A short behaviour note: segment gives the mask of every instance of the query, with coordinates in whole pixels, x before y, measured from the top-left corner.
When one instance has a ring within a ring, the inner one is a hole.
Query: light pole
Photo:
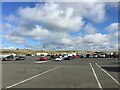
[[[44,52],[45,45],[43,44],[42,43],[43,51]]]

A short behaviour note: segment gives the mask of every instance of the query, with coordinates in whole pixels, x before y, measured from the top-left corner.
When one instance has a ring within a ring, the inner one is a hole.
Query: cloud
[[[118,31],[114,31],[116,32],[110,33],[111,38],[116,39],[118,39],[119,33],[118,35]]]
[[[2,29],[2,24],[0,24],[0,29]]]
[[[9,29],[13,27],[10,23],[3,23],[2,28],[2,29],[6,30],[4,29]]]
[[[40,5],[42,4],[36,4],[35,7],[21,7],[17,12],[18,18],[17,16],[18,23],[16,23],[13,29],[10,29],[10,31],[6,33],[4,38],[7,40],[15,43],[24,45],[26,48],[43,49],[42,44],[45,44],[45,49],[81,49],[90,50],[97,49],[95,50],[102,49],[115,49],[117,42],[116,43],[117,32],[114,33],[112,37],[110,36],[113,34],[105,34],[97,33],[97,29],[94,25],[87,22],[89,20],[93,23],[100,23],[104,21],[105,21],[105,15],[106,17],[105,10],[105,4],[103,3],[94,3],[96,2],[90,3],[72,3],[66,2],[68,3],[64,3],[60,2],[62,3],[47,3]],[[7,19],[7,22],[14,22],[14,19],[16,19],[15,15],[9,15]],[[34,40],[40,43],[39,44],[35,46],[34,44],[29,45],[27,42],[29,42],[29,40]],[[115,28],[116,25],[112,24],[106,28],[110,29],[112,28]],[[81,33],[82,35],[77,34],[72,36],[70,33]],[[4,23],[7,25],[6,26],[10,27],[9,23]],[[83,31],[84,29],[85,33],[81,32],[82,29]],[[87,24],[85,26],[85,23],[89,23]],[[24,39],[29,39],[28,41]]]
[[[24,44],[25,43],[23,38],[21,37],[16,36],[4,35],[3,37],[7,40],[14,43],[19,44]]]
[[[92,35],[94,34],[86,35],[85,35],[83,39],[84,41],[85,42],[89,44],[92,44],[90,43],[95,44],[99,44],[100,45],[108,41],[110,39],[107,37],[108,36],[103,34],[97,33],[96,34]]]
[[[84,28],[87,34],[93,34],[97,33],[97,30],[93,25],[89,24],[84,27],[86,28]]]
[[[3,49],[14,49],[15,51],[16,48],[12,46],[8,47],[4,47]]]
[[[95,33],[97,34],[86,34],[85,36],[81,37],[82,36],[71,37],[67,37],[61,38],[61,40],[50,42],[49,42],[45,44],[46,46],[46,48],[53,48],[57,47],[55,48],[59,47],[59,49],[76,49],[91,50],[112,50],[112,49],[114,50],[115,49],[116,51],[117,47],[115,47],[117,43],[115,40],[115,42],[111,42],[111,36],[107,34]]]
[[[118,44],[119,40],[118,42],[119,38],[119,34],[118,27],[119,23],[111,23],[110,25],[105,28],[105,30],[107,30],[109,32],[110,42],[114,45],[113,48],[115,48],[115,45],[118,46],[115,44]],[[117,48],[119,47],[116,47],[116,49]],[[111,48],[112,48],[113,47],[111,47]]]
[[[33,39],[40,40],[42,40],[46,38],[49,38],[50,34],[50,32],[46,29],[42,28],[42,26],[37,25],[30,30],[25,29],[21,30],[20,30],[16,33],[21,36],[25,36],[29,37]],[[20,27],[20,29],[21,29],[21,28]]]
[[[15,16],[11,14],[10,15],[4,18],[7,22],[15,22],[17,20],[16,16]]]
[[[65,8],[72,7],[74,9],[74,13],[77,15],[81,15],[83,18],[87,18],[89,20],[93,21],[95,23],[100,23],[104,21],[105,21],[106,15],[105,7],[105,3],[99,2],[81,2],[83,3],[77,2],[78,3],[74,2],[70,3],[72,2],[65,2],[63,3],[58,3],[61,7],[65,9]]]
[[[111,23],[107,28],[106,26],[106,30],[111,32],[114,31],[118,30],[118,23]]]
[[[66,8],[65,10],[60,8],[58,4],[52,3],[46,3],[46,4],[42,6],[38,4],[35,5],[37,6],[30,8],[32,7],[27,7],[21,8],[18,10],[19,22],[16,28],[15,29],[17,30],[11,30],[10,33],[6,33],[9,34],[12,36],[14,36],[16,35],[20,37],[30,37],[28,38],[33,39],[47,42],[52,41],[58,41],[63,39],[64,40],[63,38],[69,37],[69,32],[75,32],[81,30],[81,29],[84,24],[83,18],[79,15],[74,15],[74,9],[72,8]],[[12,17],[12,15],[9,15],[9,16],[8,20],[12,21],[12,19],[9,17]],[[29,14],[30,11],[33,14]],[[14,41],[16,42],[15,39]]]
[[[47,28],[49,28],[49,30],[56,30],[61,31],[59,30],[66,31],[79,31],[82,27],[84,24],[83,18],[79,15],[75,16],[73,12],[74,12],[74,9],[72,8],[61,9],[58,4],[54,3],[46,3],[46,4],[42,6],[38,4],[36,4],[36,6],[31,8],[31,7],[20,8],[18,12],[19,12],[19,14],[21,17],[22,18],[29,21],[33,22],[42,23],[42,25],[46,27]],[[31,14],[28,13],[31,12]]]

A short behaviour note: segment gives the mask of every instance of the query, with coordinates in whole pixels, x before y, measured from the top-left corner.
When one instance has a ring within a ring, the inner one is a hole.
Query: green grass
[[[1,53],[10,53],[23,54],[36,54],[37,52],[41,52],[42,54],[42,52],[51,54],[51,53],[55,54],[56,53],[68,53],[81,52],[91,52],[91,51],[77,50],[43,50],[45,51],[39,50],[1,50]]]
[[[21,50],[23,49],[17,50],[7,50],[3,49],[5,50],[0,50],[1,53],[9,53],[22,54],[37,54],[35,53],[39,52],[43,53],[41,52],[52,54],[50,53],[54,54],[59,53],[57,54],[62,53],[69,53],[82,52],[90,53],[94,53],[94,51],[80,50],[43,50],[45,51],[39,50]],[[103,51],[107,53],[108,52],[116,52],[114,51]],[[118,53],[120,53],[119,51]]]

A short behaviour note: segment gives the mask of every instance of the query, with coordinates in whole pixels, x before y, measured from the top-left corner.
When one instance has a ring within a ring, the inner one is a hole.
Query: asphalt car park
[[[56,61],[52,60],[44,61],[39,61],[39,56],[28,56],[22,61],[6,61],[2,62],[2,84],[3,88],[101,88],[120,88],[119,74],[120,72],[120,64],[119,60],[117,60],[110,58],[80,58],[69,60]]]

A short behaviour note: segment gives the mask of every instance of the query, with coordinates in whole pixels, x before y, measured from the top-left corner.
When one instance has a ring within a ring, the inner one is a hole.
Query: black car
[[[14,60],[14,56],[12,55],[5,57],[1,60],[4,61],[10,61]]]
[[[71,56],[67,56],[69,57],[66,57],[62,60],[70,60],[74,58]]]
[[[51,59],[55,59],[57,57],[55,55],[51,55],[50,58]]]
[[[86,58],[90,58],[90,54],[86,54]]]

